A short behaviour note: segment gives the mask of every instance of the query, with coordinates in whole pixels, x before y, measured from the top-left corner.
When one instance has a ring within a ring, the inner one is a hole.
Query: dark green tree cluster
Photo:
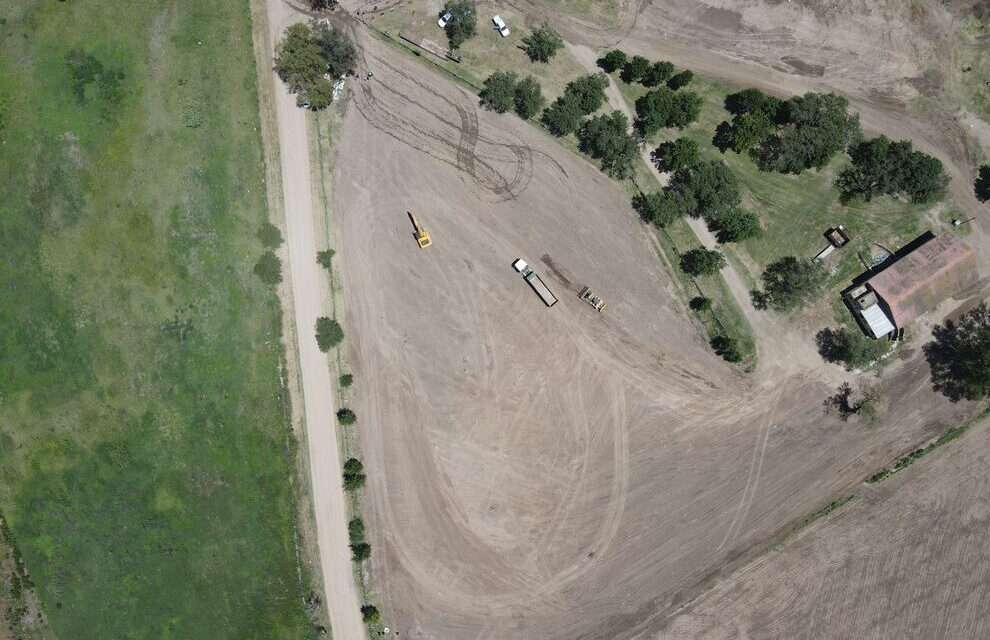
[[[693,72],[685,71],[675,74],[675,68],[672,63],[665,61],[650,62],[647,58],[636,55],[630,58],[622,50],[612,50],[597,61],[598,66],[608,73],[620,71],[620,79],[627,83],[633,83],[638,82],[647,87],[655,87],[665,84],[672,90],[676,90],[688,84],[693,79]]]
[[[666,87],[661,87],[647,93],[636,100],[635,107],[637,117],[636,122],[636,128],[645,136],[651,135],[663,128],[674,127],[682,129],[696,120],[700,112],[703,100],[698,94],[691,92],[678,92]]]
[[[666,172],[671,172],[696,165],[700,161],[699,147],[695,141],[685,138],[679,138],[673,141],[666,141],[660,144],[651,154],[651,158],[659,171]]]
[[[753,291],[753,303],[759,308],[771,308],[783,312],[790,311],[813,300],[821,291],[827,279],[827,275],[820,265],[812,260],[786,256],[767,266],[762,275],[764,287],[763,291]]]
[[[713,142],[723,153],[730,148],[738,153],[749,153],[762,170],[798,174],[810,168],[821,169],[839,152],[861,139],[858,116],[848,114],[848,102],[844,97],[833,94],[809,93],[783,101],[763,94],[755,89],[747,89],[727,97],[725,106],[734,116],[732,122],[722,122],[717,129]]]
[[[630,176],[637,153],[636,141],[628,134],[629,123],[625,115],[617,110],[610,114],[593,117],[583,123],[578,132],[580,150],[600,161],[602,170],[612,177],[623,178]]]
[[[349,458],[345,463],[343,467],[343,485],[345,490],[352,491],[356,490],[364,486],[366,479],[364,472],[363,464],[357,458]]]
[[[266,250],[255,265],[253,271],[266,285],[278,285],[282,280],[282,266],[280,260],[274,252],[283,242],[283,238],[279,229],[270,223],[265,222],[259,229],[257,235],[262,245]]]
[[[949,320],[933,330],[934,340],[924,346],[924,353],[929,364],[934,388],[952,400],[980,400],[990,396],[990,308],[984,303],[963,314],[957,321]]]
[[[301,23],[288,27],[282,40],[276,48],[275,69],[279,76],[297,96],[297,104],[301,106],[308,103],[310,108],[316,110],[326,108],[332,102],[333,84],[330,79],[353,72],[356,55],[354,47],[345,34],[336,28],[321,22],[312,26]]]
[[[486,108],[497,112],[502,113],[514,108],[516,113],[524,119],[529,119],[542,108],[544,101],[541,88],[536,79],[530,76],[518,81],[516,74],[511,72],[495,72],[485,80],[484,87],[479,95],[481,105]]]
[[[326,352],[341,343],[344,337],[343,331],[340,325],[336,320],[326,317],[321,317],[317,319],[316,328],[316,340],[321,351]]]
[[[841,172],[836,181],[844,202],[859,198],[869,201],[876,195],[905,196],[915,203],[925,203],[942,196],[948,183],[942,164],[938,159],[913,149],[911,141],[894,142],[883,136],[861,142],[850,149],[852,165]]]
[[[974,196],[981,202],[987,202],[990,198],[990,165],[983,165],[978,169],[978,174],[974,183]]]
[[[449,0],[441,10],[438,17],[450,13],[451,17],[444,28],[447,36],[450,49],[454,50],[458,48],[466,41],[475,35],[477,27],[477,15],[475,3],[471,0]]]
[[[672,89],[677,89],[676,83],[680,81],[674,81],[674,74],[675,68],[672,63],[665,61],[659,61],[651,64],[640,79],[640,83],[646,87],[654,87],[659,86],[665,83]],[[690,73],[692,72],[686,71],[682,73]]]
[[[837,329],[825,328],[816,334],[816,342],[819,353],[826,361],[834,363],[842,363],[847,369],[862,368],[870,365],[875,362],[888,351],[888,343],[884,341],[871,339],[860,331],[850,330],[844,327]]]
[[[693,80],[694,74],[689,70],[685,70],[670,77],[667,81],[667,87],[675,91],[687,85]],[[645,84],[646,77],[644,76],[643,84]],[[671,71],[674,65],[670,65]]]
[[[336,412],[336,416],[339,423],[344,426],[348,426],[354,424],[357,420],[355,412],[349,408],[343,407]]]
[[[649,70],[651,65],[650,61],[645,57],[634,55],[625,62],[622,66],[620,77],[624,82],[629,83],[639,82]]]
[[[529,59],[534,62],[548,63],[552,59],[559,49],[563,48],[564,43],[560,35],[548,24],[546,22],[530,34],[522,38],[523,45]]]
[[[379,623],[381,619],[380,612],[374,605],[366,604],[361,607],[362,618],[365,623],[370,625]]]
[[[702,276],[713,275],[723,268],[726,264],[726,260],[723,254],[716,250],[711,250],[703,248],[694,248],[682,254],[680,260],[680,267],[686,273],[693,276]]]
[[[581,77],[569,83],[566,87],[564,93],[548,107],[543,112],[542,121],[554,135],[561,136],[577,131],[580,127],[584,117],[598,110],[605,101],[605,89],[608,85],[608,78],[603,74],[594,74]]]
[[[628,59],[626,53],[620,50],[616,49],[608,52],[603,56],[597,60],[597,66],[607,73],[612,73],[623,68]]]
[[[728,362],[737,363],[742,360],[742,355],[737,340],[729,336],[720,334],[715,336],[710,340],[710,344],[716,354],[720,356]]]
[[[365,538],[365,528],[362,518],[352,518],[348,524],[348,529],[350,545],[352,552],[352,557],[355,562],[360,562],[370,557],[371,549]]]

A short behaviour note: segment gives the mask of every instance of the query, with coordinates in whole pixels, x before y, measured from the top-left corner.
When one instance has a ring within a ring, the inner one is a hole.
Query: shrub
[[[609,82],[607,75],[599,73],[580,77],[570,82],[565,88],[565,95],[575,100],[583,115],[588,115],[598,110],[606,102],[605,90],[608,86]]]
[[[532,76],[528,76],[516,84],[513,99],[516,113],[523,119],[530,119],[542,109],[545,101],[542,92],[541,87],[536,79]]]
[[[700,313],[711,310],[712,306],[712,300],[704,296],[694,296],[689,302],[689,306],[694,312]]]
[[[263,246],[267,249],[277,249],[283,242],[283,238],[279,229],[270,223],[265,222],[259,229],[257,235]]]
[[[278,285],[282,280],[281,262],[278,257],[270,250],[262,254],[258,261],[255,265],[253,271],[265,284],[272,285]]]
[[[577,130],[581,124],[584,114],[577,102],[572,96],[564,95],[555,100],[543,113],[541,120],[553,135],[558,136],[566,135]]]
[[[674,72],[674,66],[671,62],[661,61],[653,63],[643,75],[641,79],[641,85],[648,87],[653,87],[658,86],[670,80]]]
[[[531,61],[547,63],[564,45],[563,41],[559,34],[545,22],[541,27],[522,39],[527,55]]]
[[[513,108],[517,78],[515,73],[498,71],[490,75],[484,82],[484,87],[480,93],[480,103],[485,108],[501,114]]]
[[[715,353],[727,361],[732,363],[736,363],[742,361],[742,356],[739,350],[737,341],[733,338],[722,335],[716,335],[711,339],[710,343]]]
[[[622,80],[628,83],[632,83],[640,80],[650,70],[650,62],[645,58],[637,55],[628,60],[623,66],[620,76]]]
[[[456,49],[467,40],[475,35],[477,26],[477,17],[475,3],[471,0],[451,0],[439,11],[441,16],[448,12],[452,15],[445,28],[450,50]]]
[[[889,348],[887,342],[869,338],[860,331],[842,327],[837,330],[826,328],[816,333],[816,342],[819,354],[828,362],[844,364],[847,369],[864,368],[875,362],[887,352]]]
[[[343,470],[343,485],[346,490],[351,491],[361,488],[365,484],[366,477],[363,471],[363,466],[361,462],[355,458],[350,458],[345,462]]]
[[[597,65],[607,73],[612,73],[621,68],[626,64],[628,58],[626,53],[617,49],[613,49],[597,60]]]
[[[339,376],[339,385],[344,388],[350,387],[353,383],[353,375],[349,373],[346,373]]]
[[[601,115],[590,119],[583,124],[578,133],[580,149],[584,152],[601,161],[601,169],[613,177],[620,178],[628,177],[632,172],[633,162],[637,154],[636,142],[628,135],[628,121],[625,115],[617,110],[608,115]]]
[[[357,517],[350,520],[348,524],[348,531],[351,544],[359,543],[365,541],[365,528],[362,518]]]
[[[646,94],[636,100],[635,107],[637,116],[636,127],[645,136],[651,135],[663,128],[672,127],[683,128],[696,120],[700,112],[702,101],[701,97],[691,92],[675,92],[665,87],[661,87]]]
[[[317,253],[317,262],[326,269],[330,270],[332,266],[332,259],[336,252],[332,249],[328,249]]]
[[[377,624],[381,619],[380,613],[376,607],[372,605],[365,605],[361,607],[362,620],[367,624]]]
[[[338,345],[342,342],[344,335],[342,328],[336,320],[326,317],[321,317],[317,319],[316,328],[316,340],[321,351],[327,352],[332,348]]]
[[[356,415],[350,408],[342,407],[336,412],[337,420],[341,425],[346,426],[354,424],[357,420]]]
[[[688,251],[681,255],[680,266],[684,272],[694,276],[700,276],[711,275],[717,272],[725,266],[726,262],[724,255],[719,251],[702,248],[696,248]]]
[[[693,73],[689,70],[685,70],[675,75],[674,75],[667,80],[667,86],[672,90],[677,90],[689,84],[693,78]]]
[[[982,165],[979,169],[977,177],[974,183],[974,193],[976,198],[981,202],[985,202],[990,200],[990,165]]]
[[[351,544],[350,547],[352,551],[352,557],[353,561],[358,562],[368,559],[371,555],[371,545],[365,542],[359,542],[361,543]]]
[[[800,259],[789,255],[767,266],[762,275],[764,286],[763,296],[767,305],[779,311],[789,311],[812,300],[821,291],[826,279],[826,273],[817,263],[809,259]]]
[[[695,141],[685,138],[679,138],[673,141],[667,141],[660,144],[651,155],[652,160],[660,171],[671,172],[696,165],[699,161],[699,148]]]

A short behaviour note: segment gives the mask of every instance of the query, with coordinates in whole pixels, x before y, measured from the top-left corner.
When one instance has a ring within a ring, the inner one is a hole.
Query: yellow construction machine
[[[421,227],[414,215],[411,212],[407,211],[410,220],[414,228],[414,236],[420,248],[425,248],[431,245],[432,243],[431,237],[428,231]]]

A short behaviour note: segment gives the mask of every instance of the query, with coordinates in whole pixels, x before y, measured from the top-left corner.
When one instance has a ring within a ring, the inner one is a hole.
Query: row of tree
[[[608,52],[597,61],[598,66],[607,73],[620,72],[620,78],[627,83],[633,83],[637,82],[647,87],[656,87],[664,84],[670,89],[675,91],[689,84],[693,78],[693,74],[689,69],[677,73],[674,65],[667,61],[652,62],[641,56],[635,55],[631,57],[621,50],[616,49]]]
[[[297,104],[316,110],[324,109],[331,104],[333,97],[333,84],[335,79],[353,72],[356,56],[354,46],[342,31],[323,22],[315,22],[311,24],[299,23],[287,28],[283,38],[276,48],[275,69],[280,78],[297,97]]]

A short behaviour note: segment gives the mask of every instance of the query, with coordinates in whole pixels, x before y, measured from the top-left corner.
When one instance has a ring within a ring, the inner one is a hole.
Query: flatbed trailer
[[[558,302],[557,298],[549,289],[537,273],[522,259],[518,259],[513,263],[513,267],[520,273],[534,291],[549,308]]]

